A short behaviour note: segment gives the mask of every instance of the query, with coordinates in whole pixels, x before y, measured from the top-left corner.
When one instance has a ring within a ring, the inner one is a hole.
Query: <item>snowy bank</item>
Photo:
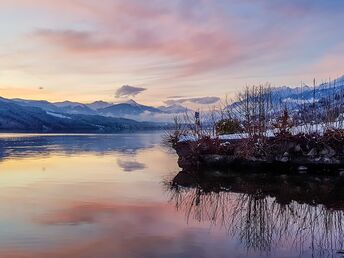
[[[340,130],[344,129],[344,125],[343,121],[334,122],[325,124],[308,124],[291,127],[288,131],[291,135],[306,134],[317,134],[323,136],[326,131],[331,130]],[[237,133],[233,134],[229,134],[210,136],[211,139],[228,140],[228,141],[233,140],[247,139],[251,136],[247,133]],[[197,141],[202,137],[195,135],[183,135],[179,138],[178,142]],[[276,137],[279,133],[279,129],[271,129],[263,133],[263,136],[268,138],[272,137]]]
[[[344,171],[344,134],[341,124],[337,123],[327,125],[307,125],[294,127],[289,130],[290,134],[280,134],[275,130],[269,130],[263,135],[266,137],[251,137],[246,133],[231,134],[211,137],[207,136],[201,137],[190,135],[180,137],[178,142],[173,146],[177,152],[179,158],[178,163],[182,168],[209,167],[217,167],[221,168],[236,167],[259,167],[263,169],[271,166],[277,170],[295,170],[304,173],[311,169],[318,170],[329,170]]]

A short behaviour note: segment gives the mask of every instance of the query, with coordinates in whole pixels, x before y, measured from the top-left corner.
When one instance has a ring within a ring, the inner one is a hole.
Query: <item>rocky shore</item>
[[[184,169],[215,168],[254,168],[258,170],[270,168],[279,171],[297,171],[298,173],[319,172],[323,172],[339,174],[344,176],[344,148],[342,138],[326,135],[320,137],[316,135],[298,135],[296,136],[266,138],[263,142],[257,139],[242,139],[226,140],[207,138],[202,138],[198,140],[182,141],[178,141],[173,146],[179,156],[178,165]]]

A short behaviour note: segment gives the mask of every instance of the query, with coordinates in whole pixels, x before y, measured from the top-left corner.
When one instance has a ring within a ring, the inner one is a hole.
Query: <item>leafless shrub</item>
[[[317,138],[326,145],[328,135],[332,134],[337,138],[343,136],[344,124],[344,90],[340,90],[344,85],[337,86],[335,81],[326,84],[326,92],[332,93],[324,98],[320,98],[315,80],[313,81],[313,91],[309,86],[302,84],[297,95],[299,99],[293,99],[293,103],[290,103],[278,95],[269,84],[247,87],[232,100],[227,97],[220,105],[211,107],[206,111],[201,112],[200,121],[198,122],[193,113],[189,111],[179,118],[179,124],[174,132],[170,133],[170,139],[178,139],[182,136],[187,135],[196,140],[206,137],[217,138],[218,135],[224,132],[230,133],[242,133],[237,137],[243,136],[242,144],[244,154],[255,152],[255,149],[262,149],[269,137],[277,135],[280,141],[290,140],[290,136],[301,135],[311,136]],[[235,128],[229,125],[236,124]],[[313,95],[309,99],[309,93]],[[297,108],[292,105],[297,104]],[[326,132],[327,136],[323,137]],[[179,127],[183,124],[183,128]]]

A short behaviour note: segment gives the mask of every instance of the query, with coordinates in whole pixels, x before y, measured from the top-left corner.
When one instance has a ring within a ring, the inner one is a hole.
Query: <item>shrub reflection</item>
[[[231,237],[237,238],[248,251],[271,252],[275,248],[297,248],[301,255],[305,249],[311,250],[314,256],[325,257],[342,252],[344,235],[342,222],[344,217],[344,202],[342,185],[344,180],[340,177],[327,177],[300,175],[277,175],[266,173],[241,173],[217,171],[201,171],[195,172],[181,171],[172,181],[167,184],[171,199],[177,209],[185,213],[187,221],[193,220],[211,223],[211,225],[225,228]]]

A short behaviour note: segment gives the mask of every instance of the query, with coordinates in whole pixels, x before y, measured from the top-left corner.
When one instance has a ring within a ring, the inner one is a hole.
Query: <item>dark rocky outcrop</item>
[[[179,157],[178,164],[182,169],[192,169],[205,167],[212,168],[246,168],[265,169],[269,168],[281,171],[292,171],[301,173],[310,172],[333,172],[338,174],[342,168],[344,172],[344,149],[342,140],[327,138],[325,143],[323,140],[311,135],[299,135],[281,139],[277,137],[267,138],[263,141],[259,141],[259,139],[223,140],[207,138],[196,141],[177,142],[174,147]]]

